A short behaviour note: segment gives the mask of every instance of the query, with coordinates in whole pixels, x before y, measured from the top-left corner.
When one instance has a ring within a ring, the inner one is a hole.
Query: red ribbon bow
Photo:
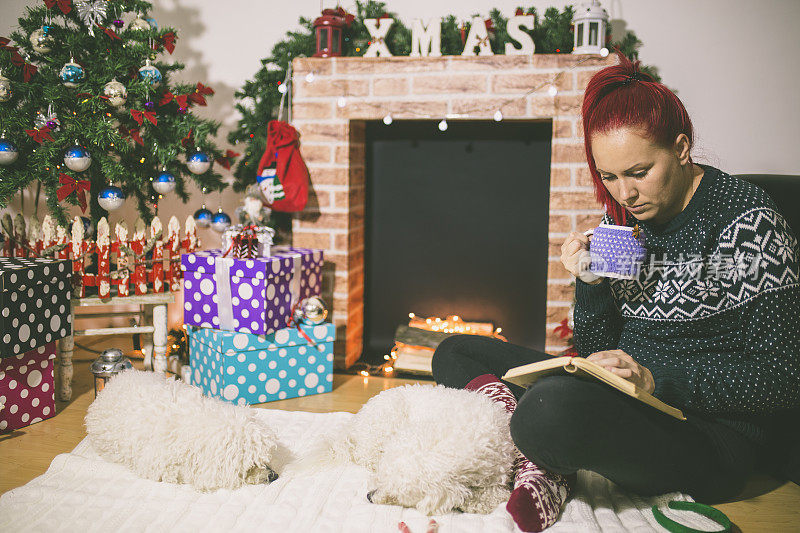
[[[120,135],[124,137],[129,136],[137,143],[142,146],[144,146],[143,140],[139,133],[139,129],[135,129],[127,130],[124,126],[120,126],[119,129]]]
[[[202,106],[207,105],[205,100],[204,95],[213,95],[214,93],[213,89],[202,84],[203,83],[198,82],[196,86],[195,92],[190,94],[189,99],[198,104]]]
[[[75,192],[82,212],[85,212],[87,205],[85,192],[90,192],[90,182],[87,180],[76,180],[70,176],[63,173],[59,173],[59,181],[62,185],[57,191],[57,196],[60,203],[62,201],[73,192]]]
[[[175,95],[169,91],[165,92],[160,101],[159,104],[161,106],[165,105],[174,100],[179,107],[184,107],[184,108],[189,106],[189,95]]]
[[[154,112],[148,111],[142,111],[131,109],[130,113],[134,120],[141,126],[144,120],[145,119],[149,120],[154,126],[157,125],[157,119]]]
[[[564,339],[572,335],[573,331],[569,326],[567,317],[561,321],[560,326],[556,327],[554,330],[555,333],[559,334],[560,338]]]
[[[181,140],[181,144],[185,149],[192,141],[192,137],[193,131],[194,130],[190,129],[186,136]]]
[[[55,141],[49,134],[51,130],[46,126],[39,129],[25,129],[26,133],[33,138],[36,142],[40,144],[44,141]]]
[[[68,14],[72,9],[72,5],[71,0],[43,0],[48,8],[52,8],[57,5],[64,15]]]
[[[34,65],[26,63],[23,67],[23,78],[26,83],[31,80],[29,79],[38,72],[38,68]]]
[[[160,37],[163,43],[166,50],[171,54],[172,54],[175,48],[175,44],[176,36],[173,32],[169,32]]]
[[[112,28],[107,28],[99,24],[95,25],[100,29],[113,40],[115,39],[120,40],[122,40],[121,39]]]
[[[214,160],[227,170],[231,168],[232,159],[241,155],[240,153],[235,152],[232,150],[228,149],[224,156],[219,157]]]

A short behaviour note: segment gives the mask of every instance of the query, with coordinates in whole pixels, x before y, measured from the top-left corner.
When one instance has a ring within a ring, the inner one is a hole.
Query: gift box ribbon
[[[234,259],[226,257],[218,257],[215,261],[215,270],[217,290],[219,327],[224,330],[234,330],[234,324],[230,268],[234,263]],[[300,280],[302,273],[302,254],[295,252],[288,252],[281,255],[292,257],[293,265],[289,287],[293,307],[300,299]],[[265,282],[269,282],[268,278]]]

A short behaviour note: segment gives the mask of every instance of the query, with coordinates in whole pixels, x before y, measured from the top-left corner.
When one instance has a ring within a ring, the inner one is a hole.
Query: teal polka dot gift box
[[[258,335],[187,326],[189,342],[191,384],[200,387],[206,395],[223,399],[239,405],[261,403],[332,391],[333,367],[333,345],[335,330],[333,324],[324,322],[318,325],[301,325],[303,334],[296,328],[285,328],[268,335]]]

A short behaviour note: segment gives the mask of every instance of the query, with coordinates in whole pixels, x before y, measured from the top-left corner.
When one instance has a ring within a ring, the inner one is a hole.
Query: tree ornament
[[[136,18],[128,24],[127,30],[138,31],[147,31],[152,29],[150,23],[141,16],[139,13]]]
[[[213,217],[213,213],[209,210],[203,204],[202,208],[197,210],[194,214],[194,218],[198,227],[204,228],[209,228],[212,222]]]
[[[106,16],[107,10],[107,4],[106,0],[75,0],[75,6],[78,16],[87,27],[89,35],[94,36],[93,29],[95,25],[102,25]]]
[[[293,312],[293,320],[295,324],[306,323],[304,324],[319,325],[327,318],[328,312],[327,306],[321,298],[316,296],[302,299]]]
[[[13,94],[10,80],[2,75],[2,70],[0,70],[0,102],[5,102],[11,99]]]
[[[150,64],[150,60],[147,59],[144,66],[139,69],[138,72],[139,79],[149,84],[150,88],[154,89],[158,87],[162,80],[162,75],[158,68]]]
[[[5,138],[5,131],[2,136],[0,134],[0,165],[6,166],[12,164],[18,157],[18,149],[11,141]]]
[[[148,101],[144,103],[144,106],[145,110],[149,111],[153,111],[155,109],[155,105],[154,102],[150,101]]]
[[[197,151],[187,157],[187,167],[193,174],[200,175],[205,173],[211,167],[211,160],[208,154],[202,151]]]
[[[60,131],[60,121],[56,113],[52,109],[52,104],[49,104],[47,114],[42,111],[38,111],[34,120],[34,124],[37,129],[40,129],[46,126],[53,132]]]
[[[213,217],[211,221],[211,228],[215,231],[221,234],[231,225],[231,218],[226,213],[222,212],[221,207],[220,207],[218,212]]]
[[[117,29],[121,29],[124,25],[124,21],[120,19],[115,19],[112,23]]]
[[[158,29],[158,25],[155,19],[151,17],[145,17],[145,21],[147,21],[150,26],[150,28],[156,30]]]
[[[158,193],[163,195],[171,192],[175,189],[176,183],[176,179],[174,175],[169,172],[165,168],[152,180],[152,188]]]
[[[126,198],[126,196],[120,188],[113,185],[109,185],[98,194],[98,202],[101,207],[107,211],[113,211],[119,209],[123,204]]]
[[[64,164],[71,170],[78,172],[85,171],[91,165],[92,159],[91,155],[86,148],[77,144],[77,141],[76,144],[66,149],[64,156]]]
[[[69,62],[65,63],[60,72],[59,77],[63,84],[68,87],[73,88],[85,78],[85,70],[78,64],[74,62],[74,59],[71,54]]]
[[[114,78],[110,82],[106,83],[103,90],[103,95],[107,97],[110,105],[114,107],[121,107],[126,103],[127,97],[127,90],[125,86]]]
[[[48,25],[43,25],[42,27],[32,32],[29,39],[34,51],[40,54],[45,54],[51,52],[54,40],[50,32],[51,27]]]
[[[187,113],[188,109],[187,107],[180,107],[177,109],[177,113],[181,115],[185,115]]]

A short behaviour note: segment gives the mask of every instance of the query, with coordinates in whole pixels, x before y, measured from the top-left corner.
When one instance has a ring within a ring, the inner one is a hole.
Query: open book
[[[569,373],[581,376],[586,376],[600,381],[628,395],[680,420],[687,420],[682,412],[678,409],[666,404],[627,380],[584,358],[578,357],[562,356],[512,368],[501,377],[505,381],[526,387],[540,378],[548,375]]]

